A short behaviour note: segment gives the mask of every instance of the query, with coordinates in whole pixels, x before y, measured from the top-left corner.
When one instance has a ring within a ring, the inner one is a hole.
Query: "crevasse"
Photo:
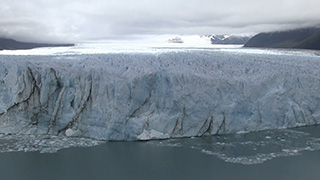
[[[108,140],[141,140],[212,135],[273,129],[320,124],[320,57],[312,54],[272,53],[257,53],[230,51],[208,50],[190,50],[188,51],[175,51],[156,53],[113,53],[89,55],[31,56],[20,56],[0,55],[0,133],[27,134],[44,134],[86,137]]]

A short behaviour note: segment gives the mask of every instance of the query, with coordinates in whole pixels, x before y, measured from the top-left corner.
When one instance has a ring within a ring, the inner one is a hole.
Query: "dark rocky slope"
[[[0,38],[0,50],[14,50],[25,49],[29,49],[43,47],[52,47],[69,46],[74,46],[74,44],[58,44],[40,43],[36,43],[22,42],[11,39],[4,38]]]
[[[311,49],[320,50],[320,28],[305,28],[303,29],[299,29],[284,31],[273,32],[267,33],[260,33],[255,36],[248,41],[245,45],[244,47],[257,47],[278,48],[290,48],[307,49]]]

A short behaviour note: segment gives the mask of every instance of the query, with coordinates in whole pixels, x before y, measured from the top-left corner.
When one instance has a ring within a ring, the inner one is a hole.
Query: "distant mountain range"
[[[200,36],[203,38],[209,38],[211,42],[211,44],[244,44],[248,42],[248,40],[252,37],[248,36],[243,36],[227,35],[206,35],[204,36]]]
[[[307,28],[284,31],[283,31],[264,33],[260,33],[251,38],[244,46],[245,47],[256,47],[277,48],[292,48],[307,49],[311,49],[320,50],[320,28],[317,28],[313,27],[311,28]]]
[[[244,36],[226,35],[204,35],[200,36],[201,39],[205,39],[210,40],[208,41],[212,43],[210,44],[244,44],[252,37],[248,36]],[[175,38],[168,39],[167,42],[170,43],[184,43],[184,41],[182,38],[178,37],[173,37]]]
[[[179,37],[174,37],[176,38],[168,39],[167,42],[170,43],[184,43],[184,41]]]
[[[58,44],[40,43],[36,43],[22,42],[11,39],[4,38],[0,38],[0,50],[14,50],[25,49],[29,49],[43,47],[55,47],[70,46],[74,46],[74,44]]]

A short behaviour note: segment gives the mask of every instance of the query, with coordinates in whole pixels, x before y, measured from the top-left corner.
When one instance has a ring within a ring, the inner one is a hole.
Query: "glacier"
[[[247,49],[181,49],[160,49],[149,52],[115,52],[95,54],[21,55],[0,55],[0,133],[7,134],[46,135],[76,137],[85,137],[103,140],[142,140],[202,136],[267,130],[320,124],[320,57],[317,51],[299,51]]]

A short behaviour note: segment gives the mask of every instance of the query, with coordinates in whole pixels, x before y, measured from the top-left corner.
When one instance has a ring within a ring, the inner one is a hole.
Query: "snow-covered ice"
[[[254,131],[311,125],[320,123],[320,58],[316,51],[300,51],[244,49],[141,48],[140,50],[110,51],[98,51],[94,53],[77,51],[61,50],[58,54],[56,49],[40,55],[13,55],[5,51],[0,57],[0,133],[27,134],[41,134],[75,136],[109,140],[128,140],[179,137],[188,137]]]

